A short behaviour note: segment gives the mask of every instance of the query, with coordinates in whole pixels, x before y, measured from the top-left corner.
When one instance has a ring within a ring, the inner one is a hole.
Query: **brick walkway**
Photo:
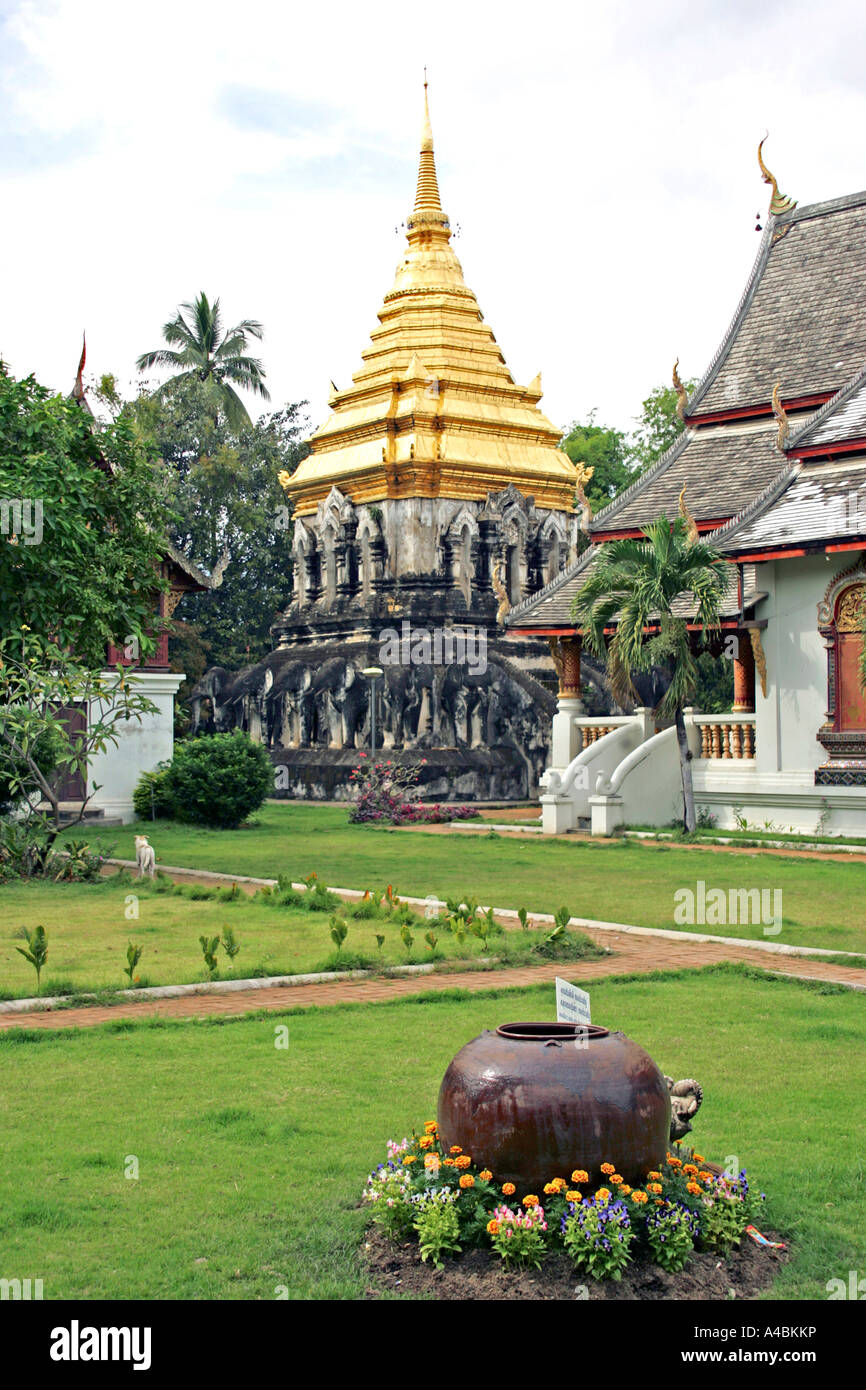
[[[200,994],[178,998],[126,1003],[112,1007],[98,1006],[0,1015],[0,1028],[38,1028],[63,1029],[125,1019],[160,1018],[191,1019],[242,1014],[260,1010],[275,1011],[348,1002],[380,1002],[433,991],[460,988],[475,992],[493,989],[527,987],[551,982],[558,975],[589,981],[622,974],[694,968],[724,961],[740,961],[782,975],[840,983],[866,991],[866,971],[856,967],[814,961],[807,957],[769,956],[745,947],[671,940],[588,930],[596,942],[613,950],[616,955],[593,961],[397,978],[382,978],[234,992],[230,994]]]

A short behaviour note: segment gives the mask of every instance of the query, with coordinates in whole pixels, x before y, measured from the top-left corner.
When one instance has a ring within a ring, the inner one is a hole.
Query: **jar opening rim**
[[[569,1040],[585,1036],[589,1041],[609,1035],[609,1030],[597,1025],[559,1022],[520,1022],[501,1025],[496,1030],[497,1034],[510,1040],[534,1040],[538,1041],[559,1040]]]

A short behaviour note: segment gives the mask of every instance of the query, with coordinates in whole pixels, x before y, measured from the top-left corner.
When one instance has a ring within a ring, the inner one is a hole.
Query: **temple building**
[[[425,796],[494,799],[528,796],[546,765],[555,697],[554,667],[546,641],[530,641],[517,649],[505,641],[499,622],[508,609],[556,579],[577,557],[580,515],[574,505],[582,473],[558,447],[561,433],[540,410],[540,376],[526,387],[516,384],[453,251],[451,226],[440,199],[425,86],[425,109],[415,203],[406,223],[406,246],[351,385],[330,395],[331,414],[311,437],[309,457],[281,481],[293,508],[294,587],[290,603],[271,630],[276,648],[266,659],[236,675],[211,669],[193,692],[194,725],[217,729],[240,727],[267,744],[275,760],[277,795],[321,797],[346,795],[348,774],[371,739],[373,690],[363,669],[380,666],[377,745],[396,761],[425,759]]]
[[[581,637],[571,617],[572,603],[592,567],[597,545],[617,537],[638,537],[652,520],[688,508],[702,537],[731,561],[731,582],[713,652],[734,662],[734,703],[728,715],[687,712],[696,804],[721,825],[850,833],[866,831],[866,700],[860,675],[866,604],[866,192],[802,208],[784,196],[761,160],[762,175],[773,188],[769,214],[755,264],[729,329],[690,400],[680,402],[685,428],[670,450],[590,522],[592,549],[505,617],[512,638],[551,641],[560,671],[559,699],[542,802],[544,828],[555,834],[583,824],[602,834],[624,824],[663,824],[682,815],[680,772],[673,729],[659,727],[649,708],[599,719],[586,719],[581,700]],[[689,595],[682,595],[679,610],[689,616]]]

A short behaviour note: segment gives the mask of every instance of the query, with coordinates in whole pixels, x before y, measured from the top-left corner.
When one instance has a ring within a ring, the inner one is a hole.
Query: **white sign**
[[[590,997],[587,992],[557,977],[555,981],[556,987],[556,1001],[557,1021],[578,1024],[587,1024],[591,1023],[590,1002]]]

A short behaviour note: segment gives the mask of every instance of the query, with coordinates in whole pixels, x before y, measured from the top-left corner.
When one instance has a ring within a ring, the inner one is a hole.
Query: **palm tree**
[[[175,374],[160,390],[182,381],[199,380],[204,384],[216,414],[222,410],[231,428],[237,431],[251,424],[249,415],[234,386],[251,391],[268,401],[271,397],[264,384],[265,373],[261,361],[245,355],[248,336],[261,340],[263,333],[261,322],[246,319],[223,334],[219,298],[211,304],[203,291],[194,302],[182,304],[175,317],[164,325],[162,332],[168,346],[142,355],[136,362],[139,372],[154,367],[175,368]]]
[[[613,698],[625,708],[637,699],[630,672],[644,671],[665,660],[673,661],[672,680],[655,713],[675,720],[680,759],[684,802],[684,829],[693,833],[696,823],[689,748],[682,709],[694,696],[698,674],[685,617],[675,614],[672,606],[679,595],[693,595],[695,617],[705,631],[719,627],[720,607],[727,584],[728,562],[698,537],[694,524],[686,514],[670,523],[664,514],[646,528],[643,539],[620,539],[600,545],[591,575],[574,600],[571,616],[581,628],[588,646],[607,666]],[[604,632],[616,628],[608,646]],[[648,628],[658,630],[653,637],[645,637]]]

